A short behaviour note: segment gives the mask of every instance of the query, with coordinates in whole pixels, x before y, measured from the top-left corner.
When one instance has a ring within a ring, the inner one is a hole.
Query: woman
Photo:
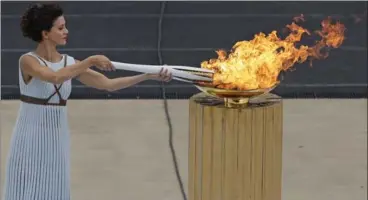
[[[100,55],[91,56],[79,62],[69,55],[62,55],[57,51],[56,46],[66,44],[68,33],[62,9],[56,4],[37,4],[28,8],[21,20],[21,28],[24,36],[29,38],[38,43],[37,47],[33,52],[29,52],[21,56],[19,60],[19,78],[21,101],[19,113],[11,140],[11,144],[7,162],[4,193],[4,200],[70,200],[70,170],[69,161],[70,157],[69,146],[70,139],[67,118],[66,102],[71,92],[71,79],[76,78],[85,85],[102,90],[113,91],[128,87],[149,79],[168,81],[172,78],[171,74],[163,70],[158,74],[143,74],[135,76],[110,79],[98,72],[90,69],[91,66],[95,66],[101,70],[108,71],[115,69],[107,57]]]

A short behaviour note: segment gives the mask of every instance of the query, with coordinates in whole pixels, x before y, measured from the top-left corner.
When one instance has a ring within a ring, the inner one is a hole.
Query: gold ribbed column
[[[203,96],[202,92],[190,98],[189,123],[190,134],[189,139],[189,200],[281,200],[282,170],[282,136],[283,114],[282,101],[273,102],[267,105],[257,106],[251,106],[243,108],[227,108],[222,105],[203,105],[195,100]]]

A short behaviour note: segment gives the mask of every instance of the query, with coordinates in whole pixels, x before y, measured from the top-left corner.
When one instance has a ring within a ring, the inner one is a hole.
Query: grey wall
[[[367,96],[367,19],[366,14],[360,23],[356,24],[352,15],[364,13],[367,9],[367,2],[167,2],[163,23],[162,55],[165,63],[194,66],[199,66],[200,62],[216,56],[214,51],[219,48],[229,49],[236,41],[252,39],[255,33],[275,30],[282,31],[286,24],[290,23],[293,17],[302,13],[306,16],[306,22],[302,25],[311,30],[319,28],[321,20],[332,14],[347,26],[346,40],[340,49],[331,51],[329,58],[325,60],[315,62],[313,68],[308,67],[308,63],[296,65],[295,71],[285,73],[284,80],[275,92],[285,97],[297,96],[304,97],[322,96],[343,97]],[[103,54],[115,61],[148,64],[158,64],[157,49],[158,25],[161,2],[60,2],[65,10],[70,35],[68,45],[60,50],[82,60],[91,54]],[[1,46],[2,50],[1,69],[2,98],[17,98],[19,94],[18,87],[18,60],[20,55],[34,48],[35,44],[21,36],[19,25],[20,16],[24,11],[29,2],[2,2],[1,10],[2,14],[1,23]],[[112,93],[82,87],[79,82],[75,81],[72,98],[120,97],[125,98],[160,98],[160,83],[148,81],[131,88]],[[167,86],[167,96],[174,98],[185,98],[199,91],[191,85],[174,81]],[[135,73],[119,71],[105,74],[110,77],[130,75]]]

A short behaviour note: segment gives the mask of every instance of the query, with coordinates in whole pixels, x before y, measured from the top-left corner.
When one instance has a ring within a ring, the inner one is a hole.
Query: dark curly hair
[[[36,42],[42,41],[42,31],[49,31],[52,27],[55,20],[59,17],[63,15],[63,10],[58,4],[54,3],[38,3],[34,4],[31,4],[23,15],[21,19],[21,23],[20,24],[23,36],[27,37],[31,39]]]

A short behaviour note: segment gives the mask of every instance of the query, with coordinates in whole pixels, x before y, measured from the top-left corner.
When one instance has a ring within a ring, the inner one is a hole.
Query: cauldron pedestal
[[[190,97],[189,122],[189,200],[281,200],[282,180],[282,148],[283,126],[283,109],[281,100],[255,105],[250,102],[249,105],[239,108],[233,108],[225,107],[224,104],[210,104],[204,100],[206,96],[203,92]]]

